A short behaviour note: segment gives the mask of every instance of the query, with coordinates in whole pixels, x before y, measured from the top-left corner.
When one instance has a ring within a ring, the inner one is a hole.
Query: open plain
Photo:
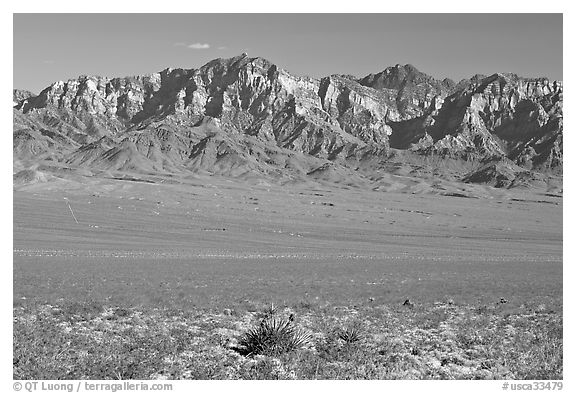
[[[265,183],[249,185],[218,178],[193,179],[173,184],[85,178],[84,182],[59,182],[30,185],[14,192],[14,250],[15,298],[47,300],[69,297],[138,304],[162,302],[176,306],[186,305],[228,307],[245,300],[285,302],[309,298],[329,302],[361,302],[371,297],[382,303],[393,303],[409,298],[418,302],[432,302],[452,298],[468,302],[498,300],[502,298],[562,298],[562,198],[556,196],[484,189],[488,197],[461,197],[395,192],[375,192],[304,185],[285,188]]]
[[[458,193],[420,192],[421,187],[408,178],[396,177],[394,191],[368,191],[355,188],[303,183],[283,186],[259,180],[239,182],[215,176],[173,177],[145,176],[115,178],[72,176],[14,187],[14,264],[15,378],[226,378],[561,378],[562,290],[562,196],[554,193],[506,190],[455,182]],[[298,325],[317,336],[304,355],[261,356],[255,360],[237,353],[238,340],[267,313],[296,315]],[[115,360],[104,357],[110,351],[97,345],[104,334],[121,355],[128,340],[147,358],[153,353],[151,365],[131,353]],[[42,343],[47,363],[39,367],[42,357],[32,356],[35,340],[53,330],[54,348]],[[338,339],[341,329],[359,329],[363,338],[350,343]],[[502,356],[527,356],[525,369],[514,369]],[[77,361],[83,356],[93,362],[99,355],[110,370],[100,370]],[[82,337],[67,361],[65,346]],[[480,348],[484,344],[498,348],[500,355]],[[450,344],[456,348],[427,348],[431,341],[441,346]],[[514,353],[515,345],[527,346],[523,354]],[[56,355],[64,360],[57,365],[47,361]],[[219,366],[223,356],[235,367]],[[155,348],[164,339],[171,343],[170,347]],[[184,338],[174,335],[175,324]]]

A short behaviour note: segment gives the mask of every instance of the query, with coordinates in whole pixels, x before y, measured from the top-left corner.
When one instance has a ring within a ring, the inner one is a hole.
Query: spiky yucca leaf
[[[362,332],[360,327],[358,326],[350,326],[338,332],[338,337],[345,342],[350,344],[353,343],[360,341],[362,338]]]
[[[263,319],[259,326],[248,331],[240,341],[240,345],[244,348],[247,355],[255,355],[259,354],[268,355],[276,355],[302,348],[311,344],[312,340],[312,335],[297,328],[290,320],[286,320],[275,317]]]

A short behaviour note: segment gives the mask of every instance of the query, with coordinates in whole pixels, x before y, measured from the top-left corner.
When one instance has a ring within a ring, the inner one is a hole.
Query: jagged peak
[[[533,78],[521,77],[514,73],[495,73],[491,75],[483,78],[479,80],[476,76],[471,79],[472,85],[476,87],[480,90],[484,89],[489,85],[497,83],[501,86],[509,86],[513,87],[518,85],[523,82],[531,82],[547,84],[551,81],[547,78]]]
[[[479,82],[487,78],[488,76],[484,74],[476,74],[469,79],[474,82]]]
[[[27,90],[17,89],[13,89],[13,96],[14,100],[18,100],[19,101],[23,99],[26,99],[37,96],[36,95],[36,94]]]
[[[265,68],[269,68],[276,65],[270,61],[262,57],[249,57],[247,53],[243,53],[240,55],[229,58],[218,58],[210,61],[201,67],[200,70],[205,70],[216,67],[235,68],[241,68],[246,66],[249,64],[259,64]]]
[[[396,65],[392,67],[388,67],[388,68],[384,70],[387,72],[399,71],[403,71],[410,74],[415,74],[422,73],[413,65],[408,63],[408,64],[401,65],[403,64],[396,64]]]
[[[171,74],[175,72],[185,72],[194,71],[194,69],[188,69],[177,67],[168,67],[157,73],[152,73],[143,75],[140,77],[150,77],[155,75],[156,74],[164,74],[168,75]]]
[[[467,89],[471,86],[476,86],[482,83],[482,81],[486,79],[487,77],[486,75],[480,74],[476,74],[470,78],[465,78],[461,80],[455,85],[454,90],[457,91],[462,91]]]
[[[495,73],[485,78],[482,82],[482,84],[489,83],[491,83],[495,81],[498,81],[507,83],[514,82],[520,79],[517,74],[511,73]]]
[[[395,66],[391,66],[376,74],[371,74],[357,81],[361,84],[378,90],[387,89],[402,90],[406,85],[415,84],[419,84],[423,83],[447,90],[452,90],[456,84],[451,80],[447,78],[443,80],[439,80],[427,74],[420,72],[413,64],[396,64]]]
[[[214,150],[228,155],[227,149],[249,141],[273,150],[278,148],[333,160],[370,155],[378,149],[378,157],[383,157],[392,145],[400,150],[409,149],[417,153],[476,160],[507,154],[508,149],[534,149],[515,160],[528,166],[552,156],[549,167],[562,165],[562,95],[546,98],[543,94],[562,92],[560,88],[528,82],[507,83],[521,78],[513,74],[498,73],[487,77],[482,75],[464,81],[463,88],[455,95],[449,79],[439,80],[422,73],[412,64],[397,64],[371,76],[370,84],[349,75],[335,74],[309,83],[304,77],[292,76],[266,59],[243,54],[229,58],[212,60],[199,69],[167,68],[159,73],[112,79],[83,75],[67,86],[60,82],[58,87],[33,99],[23,101],[14,120],[16,143],[29,143],[19,136],[31,127],[35,134],[46,136],[54,129],[75,138],[73,143],[56,148],[64,155],[79,144],[92,149],[91,157],[106,151],[107,159],[114,154],[128,154],[140,159],[147,150],[157,163],[168,162],[188,168],[191,148],[203,140],[226,143]],[[534,98],[534,106],[546,111],[533,116],[517,105],[520,97]],[[544,153],[537,152],[533,136],[542,131],[555,145],[547,142]],[[237,154],[258,163],[260,159],[249,150]],[[214,161],[207,156],[202,168],[214,168]],[[135,167],[147,171],[148,164],[136,163]],[[50,152],[42,137],[42,149]],[[499,95],[498,102],[489,99]],[[495,80],[493,85],[480,85]],[[263,159],[268,168],[270,159]],[[359,149],[371,149],[365,154]],[[54,130],[54,138],[61,138]]]
[[[390,75],[394,75],[394,76],[398,75],[405,79],[412,76],[419,75],[423,75],[427,77],[433,78],[419,71],[414,65],[410,64],[395,64],[397,65],[387,67],[382,71],[376,74],[369,74],[378,77],[386,76]]]
[[[480,82],[481,84],[490,83],[497,81],[508,83],[517,83],[521,81],[528,82],[535,82],[550,83],[559,82],[551,80],[547,77],[528,77],[520,76],[514,73],[508,72],[498,72],[500,73],[495,73],[489,76],[484,76]]]

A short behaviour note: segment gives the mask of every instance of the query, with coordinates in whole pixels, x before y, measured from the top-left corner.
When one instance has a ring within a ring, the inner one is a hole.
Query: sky
[[[478,74],[489,75],[498,72],[510,72],[529,77],[546,77],[562,81],[562,14],[13,14],[13,87],[38,93],[53,82],[85,75],[96,75],[112,77],[147,74],[167,68],[197,68],[215,58],[233,57],[245,52],[252,56],[264,57],[295,75],[321,77],[333,74],[351,74],[359,77],[378,72],[396,64],[412,64],[421,71],[440,79],[448,77],[456,81]]]

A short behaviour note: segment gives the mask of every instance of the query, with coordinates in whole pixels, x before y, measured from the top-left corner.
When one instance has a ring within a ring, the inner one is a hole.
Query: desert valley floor
[[[561,328],[562,290],[562,196],[555,192],[495,189],[476,185],[452,184],[454,191],[444,195],[424,191],[407,180],[389,192],[315,184],[274,185],[261,180],[239,182],[219,177],[199,176],[175,179],[166,177],[85,177],[72,175],[52,181],[14,186],[14,306],[19,334],[33,336],[36,328],[27,318],[39,318],[50,307],[62,307],[66,303],[101,305],[87,312],[91,321],[105,321],[110,310],[166,310],[233,319],[218,326],[237,338],[257,321],[258,312],[272,304],[310,316],[308,328],[322,329],[313,323],[326,323],[319,310],[352,310],[352,315],[367,315],[364,324],[376,310],[387,313],[387,319],[407,318],[421,328],[415,320],[434,320],[427,330],[462,323],[462,314],[478,316],[483,306],[499,314],[505,306],[507,317],[498,314],[497,322],[517,328],[509,315],[522,315],[523,326],[532,332]],[[450,362],[407,367],[365,374],[330,371],[331,360],[311,366],[314,371],[292,368],[289,375],[298,378],[487,378],[472,373],[490,370],[492,378],[557,377],[561,369],[534,371],[534,363],[521,370],[498,372],[479,361],[463,371],[440,372]],[[277,374],[190,374],[195,368],[184,365],[180,374],[169,374],[170,378],[277,378]],[[26,367],[29,338],[23,342],[15,378],[40,378],[39,365]],[[54,370],[48,366],[47,377],[113,378],[115,374],[93,374],[89,371]],[[405,319],[395,327],[379,326],[396,340],[409,330]],[[83,320],[52,322],[51,328],[70,323],[63,334],[86,327]],[[163,365],[126,375],[136,378],[156,378]],[[408,298],[421,313],[407,315],[401,304]],[[518,345],[527,345],[526,336],[509,333]],[[234,318],[245,318],[243,327],[230,328]],[[548,367],[552,361],[544,355],[536,367]],[[477,321],[481,330],[493,322]],[[557,360],[557,337],[551,352]],[[104,334],[121,334],[107,327]],[[525,323],[525,317],[540,320]],[[497,355],[485,355],[492,362]]]
[[[383,192],[332,188],[315,185],[282,187],[259,181],[248,184],[207,177],[168,183],[165,179],[152,183],[125,180],[85,178],[24,186],[14,191],[14,299],[53,299],[69,295],[125,302],[149,302],[156,298],[205,306],[228,306],[232,303],[253,298],[277,303],[289,298],[308,297],[336,303],[364,300],[371,297],[380,302],[395,302],[408,298],[421,302],[442,300],[447,297],[469,301],[512,297],[557,297],[562,295],[562,198],[554,194],[515,192],[484,188],[482,197],[467,197],[395,192]]]

